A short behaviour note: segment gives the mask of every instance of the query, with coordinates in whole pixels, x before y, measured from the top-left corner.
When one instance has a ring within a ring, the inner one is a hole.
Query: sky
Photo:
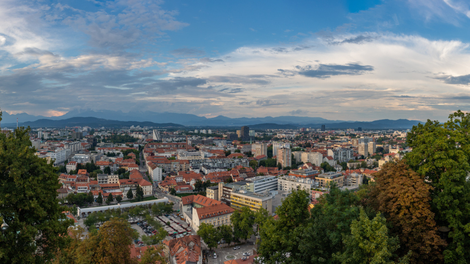
[[[185,113],[208,117],[224,116],[231,117],[298,116],[322,117],[327,119],[368,121],[382,119],[446,120],[449,114],[457,110],[468,111],[470,107],[470,33],[470,2],[465,0],[354,0],[244,1],[174,0],[170,1],[124,0],[109,1],[89,0],[0,0],[0,109],[11,114],[26,113],[33,115],[58,116],[74,110],[98,110],[144,111]]]

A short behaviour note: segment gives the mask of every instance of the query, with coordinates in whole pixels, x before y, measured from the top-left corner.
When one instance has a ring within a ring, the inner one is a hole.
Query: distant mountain
[[[56,127],[54,128],[69,127],[79,126],[100,127],[117,128],[122,127],[139,126],[143,127],[144,126],[164,128],[180,128],[185,126],[173,123],[156,123],[150,122],[126,121],[110,120],[92,117],[74,117],[69,119],[59,120],[42,119],[30,122],[25,122],[21,124],[22,126],[39,127]]]
[[[265,123],[261,124],[250,125],[249,128],[254,130],[258,130],[275,129],[297,129],[298,127],[298,125],[286,124]]]
[[[396,120],[382,119],[384,120],[379,120],[367,122],[344,122],[328,124],[324,124],[326,129],[345,129],[352,128],[357,129],[359,126],[363,129],[409,129],[418,124],[423,122],[415,120],[400,119]],[[311,124],[306,127],[319,128],[322,126],[318,124]]]
[[[261,127],[276,128],[272,125],[290,125],[293,127],[308,127],[319,128],[323,125],[330,129],[334,128],[339,129],[362,127],[364,129],[408,129],[420,122],[406,119],[394,120],[387,119],[368,122],[357,122],[351,121],[329,120],[318,117],[283,116],[275,117],[272,116],[251,118],[244,117],[238,118],[230,118],[222,115],[212,118],[201,117],[193,114],[169,113],[159,113],[148,111],[132,111],[125,113],[120,111],[102,110],[98,111],[88,110],[73,110],[62,116],[58,117],[51,117],[35,116],[22,113],[23,114],[10,115],[4,111],[2,125],[11,127],[16,126],[16,118],[18,117],[20,124],[25,125],[31,123],[36,127],[40,124],[47,124],[57,126],[59,123],[47,123],[45,120],[53,121],[66,120],[79,117],[87,117],[116,122],[134,122],[129,124],[137,124],[137,122],[149,122],[155,124],[172,124],[176,123],[180,125],[194,127],[240,127],[246,125],[252,127],[257,126]],[[61,126],[78,126],[76,125],[65,125],[68,121],[59,124],[65,124]],[[31,121],[41,121],[37,123]]]

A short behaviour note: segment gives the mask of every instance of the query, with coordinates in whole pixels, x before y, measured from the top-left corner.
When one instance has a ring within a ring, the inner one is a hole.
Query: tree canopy
[[[0,235],[0,263],[43,263],[51,259],[57,248],[64,246],[68,226],[72,223],[62,212],[69,210],[59,204],[57,197],[57,191],[61,186],[58,180],[56,169],[44,159],[35,156],[35,149],[31,147],[31,143],[29,139],[29,129],[18,128],[7,136],[0,132],[0,218],[8,225]]]

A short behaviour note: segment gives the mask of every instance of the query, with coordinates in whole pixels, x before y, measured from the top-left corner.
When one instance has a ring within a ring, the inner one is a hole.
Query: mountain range
[[[52,117],[36,116],[23,113],[14,115],[3,112],[3,126],[16,126],[16,119],[17,117],[21,126],[42,127],[88,126],[93,127],[103,126],[112,127],[138,125],[143,126],[166,127],[179,127],[183,126],[196,127],[230,127],[251,126],[255,129],[280,128],[290,128],[305,127],[320,128],[323,124],[328,129],[341,129],[362,127],[364,129],[407,129],[419,123],[421,121],[403,119],[395,120],[390,120],[386,119],[367,122],[332,120],[316,117],[283,116],[275,117],[268,116],[264,117],[249,118],[245,117],[237,118],[231,118],[223,116],[219,116],[212,118],[201,117],[196,115],[191,114],[171,113],[167,112],[161,113],[146,111],[133,111],[125,113],[120,111],[102,110],[103,111],[81,110],[73,110],[62,116],[56,117]]]

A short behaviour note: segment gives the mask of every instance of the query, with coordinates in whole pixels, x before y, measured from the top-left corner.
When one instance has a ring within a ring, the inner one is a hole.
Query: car
[[[237,246],[232,249],[236,250],[240,248],[239,247]]]
[[[213,258],[216,259],[217,259],[217,254],[214,252]]]

